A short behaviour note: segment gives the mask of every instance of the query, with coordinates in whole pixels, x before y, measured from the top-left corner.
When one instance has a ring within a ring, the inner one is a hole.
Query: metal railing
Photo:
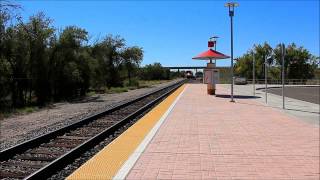
[[[290,85],[320,85],[320,79],[285,79],[285,84]],[[277,79],[273,80],[274,79],[268,79],[267,82],[269,84],[282,84],[282,80],[281,79]],[[255,84],[264,84],[265,82],[265,80],[263,79],[255,79]],[[247,79],[247,82],[250,84],[254,83],[253,82],[253,80],[251,79]]]

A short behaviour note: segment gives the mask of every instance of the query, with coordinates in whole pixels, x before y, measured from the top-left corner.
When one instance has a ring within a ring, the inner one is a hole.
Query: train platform
[[[297,119],[277,109],[265,105],[253,98],[240,98],[234,103],[229,102],[229,90],[218,85],[217,96],[210,96],[206,94],[206,85],[200,84],[187,84],[177,90],[143,117],[126,131],[67,178],[72,179],[298,179],[319,179],[319,127]]]

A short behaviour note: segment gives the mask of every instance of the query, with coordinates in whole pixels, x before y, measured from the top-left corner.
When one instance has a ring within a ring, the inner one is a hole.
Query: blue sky
[[[126,39],[128,46],[137,45],[143,47],[145,52],[144,56],[143,65],[155,62],[159,62],[165,66],[188,66],[205,65],[205,61],[197,61],[190,59],[194,56],[207,49],[207,42],[209,37],[216,34],[220,37],[218,41],[217,50],[223,53],[230,55],[230,20],[228,15],[228,11],[224,6],[225,1],[171,1],[167,0],[163,1],[87,1],[83,0],[79,1],[75,0],[65,1],[36,1],[30,0],[17,2],[23,6],[22,15],[26,20],[29,16],[41,11],[54,20],[54,26],[61,29],[69,25],[75,25],[86,29],[93,40],[104,35],[109,34],[119,35]],[[256,43],[268,42],[273,46],[281,42],[288,43],[294,42],[298,45],[302,45],[315,55],[319,56],[319,1],[314,1],[308,0],[302,1],[292,0],[280,1],[272,0],[270,1],[238,1],[240,5],[235,11],[234,24],[234,53],[235,57],[240,56],[248,50]],[[230,59],[218,61],[217,66],[230,66]]]

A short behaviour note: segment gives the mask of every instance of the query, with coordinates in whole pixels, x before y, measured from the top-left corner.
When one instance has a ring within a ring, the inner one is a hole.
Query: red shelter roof
[[[191,59],[202,60],[218,59],[226,59],[230,57],[226,55],[214,50],[210,49],[200,54],[195,57],[194,57]]]

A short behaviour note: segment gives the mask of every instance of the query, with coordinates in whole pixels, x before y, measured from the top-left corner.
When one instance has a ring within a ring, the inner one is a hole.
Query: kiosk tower
[[[215,47],[216,47],[216,38],[212,37],[214,38],[210,38],[208,42],[208,46],[209,50],[206,51],[192,58],[192,59],[199,60],[209,60],[209,63],[207,63],[207,67],[204,70],[204,83],[208,84],[207,85],[207,93],[211,95],[215,95],[216,86],[215,86],[219,79],[219,71],[220,70],[216,69],[215,70],[216,64],[211,61],[213,60],[222,59],[226,59],[230,57],[226,55],[219,52],[215,50],[212,49]]]

